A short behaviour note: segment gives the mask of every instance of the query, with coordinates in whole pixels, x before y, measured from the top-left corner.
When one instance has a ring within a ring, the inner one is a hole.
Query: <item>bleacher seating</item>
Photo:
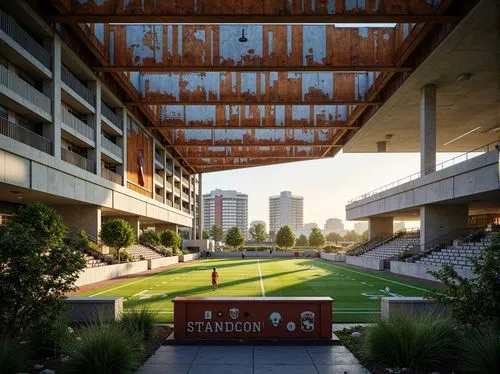
[[[164,257],[161,254],[143,245],[137,244],[135,244],[125,249],[133,258],[135,262],[136,261],[143,259],[151,259]]]
[[[420,234],[419,230],[410,230],[398,233],[397,235],[393,236],[393,238],[388,240],[368,251],[362,254],[361,257],[373,258],[387,260],[397,257],[402,253],[409,250],[413,250],[413,246],[418,245],[420,241]]]
[[[416,263],[436,266],[440,266],[444,264],[450,264],[456,269],[472,270],[472,264],[469,258],[480,258],[484,248],[490,244],[491,240],[491,236],[487,236],[479,242],[470,242],[466,240],[457,240],[453,242],[453,244],[443,249],[439,249],[428,253],[424,256],[414,261]]]

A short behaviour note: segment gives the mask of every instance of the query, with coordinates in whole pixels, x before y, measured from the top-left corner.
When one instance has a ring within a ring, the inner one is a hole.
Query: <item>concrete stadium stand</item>
[[[346,256],[346,263],[349,264],[365,268],[377,270],[384,270],[384,260],[380,259],[366,257],[356,256]]]
[[[148,264],[148,268],[149,270],[161,267],[163,267],[171,265],[176,264],[179,262],[179,257],[181,256],[173,256],[169,257],[165,257],[150,259],[147,260]]]
[[[411,263],[396,261],[390,261],[390,271],[391,273],[403,275],[422,279],[440,282],[430,274],[427,273],[427,271],[436,271],[440,269],[440,266],[435,266],[424,264]],[[469,270],[459,269],[455,269],[460,276],[470,279],[474,278],[474,274]]]
[[[434,301],[425,299],[422,297],[381,297],[381,319],[384,321],[388,321],[398,315],[407,316],[416,316],[430,314],[438,316],[443,316],[447,314],[445,307]]]
[[[198,253],[193,253],[191,254],[187,254],[179,255],[178,260],[180,262],[186,262],[194,260],[199,258],[200,256],[200,254]]]
[[[77,282],[76,281],[76,286],[80,286],[101,281],[146,271],[148,270],[148,261],[146,260],[141,261],[118,264],[97,267],[91,268],[85,268],[81,274]]]
[[[338,254],[321,252],[320,255],[321,259],[334,262],[345,262],[346,260],[346,255],[342,255]]]
[[[65,299],[65,303],[68,307],[68,317],[71,322],[87,322],[94,321],[100,318],[107,320],[120,320],[123,310],[123,297],[70,297]]]

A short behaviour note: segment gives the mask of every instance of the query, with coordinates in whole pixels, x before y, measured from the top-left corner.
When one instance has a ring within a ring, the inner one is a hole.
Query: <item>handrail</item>
[[[101,115],[105,117],[106,118],[120,129],[122,129],[122,122],[120,118],[112,111],[112,109],[107,106],[104,102],[101,102]]]
[[[0,9],[0,29],[2,30],[17,43],[49,69],[51,69],[51,54],[29,34],[11,17],[6,13]]]
[[[9,121],[3,118],[0,118],[0,134],[1,134],[15,140],[37,149],[46,153],[51,154],[52,150],[52,142],[44,137],[39,135],[24,127]]]
[[[70,163],[80,168],[89,171],[87,172],[95,173],[95,163],[92,161],[86,158],[63,147],[61,147],[61,159],[66,162]]]
[[[102,167],[101,170],[101,176],[106,179],[120,185],[123,183],[123,177],[120,175],[104,167]]]
[[[73,115],[70,111],[63,107],[61,109],[61,119],[62,123],[73,129],[90,140],[94,139],[95,130],[90,126],[77,117]]]
[[[68,69],[63,66],[61,68],[61,78],[63,82],[80,96],[88,103],[93,106],[95,105],[95,95],[82,83]]]
[[[499,141],[494,141],[447,160],[435,165],[436,166],[431,167],[410,175],[366,193],[348,201],[348,204],[351,204],[355,202],[366,198],[408,182],[413,180],[418,179],[425,175],[429,174],[429,172],[439,171],[456,164],[455,161],[461,158],[465,157],[465,160],[461,160],[460,163],[469,159],[477,157],[479,155],[468,156],[474,153],[481,152],[485,153],[489,151],[495,149],[493,145],[499,144]],[[451,162],[448,166],[447,164]]]
[[[121,159],[122,157],[122,148],[108,139],[103,135],[101,135],[101,143],[102,147]]]

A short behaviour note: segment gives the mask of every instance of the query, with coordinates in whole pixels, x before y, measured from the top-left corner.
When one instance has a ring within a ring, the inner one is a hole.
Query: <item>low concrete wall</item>
[[[447,314],[445,307],[433,301],[425,299],[422,297],[381,297],[381,320],[388,321],[398,315],[402,315],[406,316],[410,315],[414,316],[423,315],[431,313],[439,316],[443,316]]]
[[[338,254],[321,252],[320,255],[320,256],[322,259],[334,262],[345,262],[346,260],[346,255],[340,255]]]
[[[313,251],[297,251],[299,252],[291,251],[277,251],[272,253],[272,255],[267,251],[245,251],[245,258],[291,258],[298,257],[305,258],[318,257],[317,252]],[[216,252],[210,254],[214,258],[241,258],[243,252],[237,251],[239,252]],[[298,256],[294,255],[298,252]]]
[[[179,262],[179,257],[177,256],[172,256],[170,257],[165,257],[150,259],[147,260],[148,264],[148,268],[149,270],[157,268],[171,265],[175,264]]]
[[[377,270],[384,270],[384,260],[372,258],[357,256],[346,256],[346,263],[349,264],[366,268]]]
[[[120,319],[123,311],[123,297],[70,297],[65,299],[65,303],[68,307],[68,317],[71,322],[83,322],[94,321],[100,318],[107,320],[116,320]]]
[[[88,268],[84,269],[76,283],[77,286],[80,286],[105,280],[146,271],[148,270],[148,263],[147,259],[142,261],[132,262],[120,264],[110,265],[98,267]]]
[[[197,259],[199,259],[200,255],[199,253],[195,253],[191,254],[179,255],[179,262],[186,262],[191,261]]]
[[[436,271],[440,269],[440,266],[435,266],[423,264],[411,263],[396,261],[390,261],[390,269],[391,273],[393,273],[412,277],[434,281],[439,281],[430,274],[427,273],[427,271]],[[470,270],[456,269],[457,273],[461,276],[470,279],[474,278],[474,274]]]

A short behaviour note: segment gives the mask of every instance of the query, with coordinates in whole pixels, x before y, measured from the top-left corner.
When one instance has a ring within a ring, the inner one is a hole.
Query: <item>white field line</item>
[[[265,291],[263,283],[262,275],[261,270],[260,263],[259,259],[257,259],[259,272],[260,282],[261,293],[264,298],[266,296]]]
[[[130,285],[145,281],[145,280],[149,280],[156,276],[163,275],[177,269],[170,269],[172,270],[168,270],[161,272],[157,273],[150,277],[146,277],[144,278],[133,282],[125,283],[122,285],[109,289],[90,295],[89,297],[93,297],[101,294],[116,290]]]
[[[321,263],[331,266],[335,268],[340,269],[358,274],[363,275],[381,280],[400,285],[415,289],[422,291],[428,291],[428,289],[425,289],[418,287],[395,281],[373,275],[368,273],[364,273],[349,269],[332,264],[322,261],[318,261]]]

